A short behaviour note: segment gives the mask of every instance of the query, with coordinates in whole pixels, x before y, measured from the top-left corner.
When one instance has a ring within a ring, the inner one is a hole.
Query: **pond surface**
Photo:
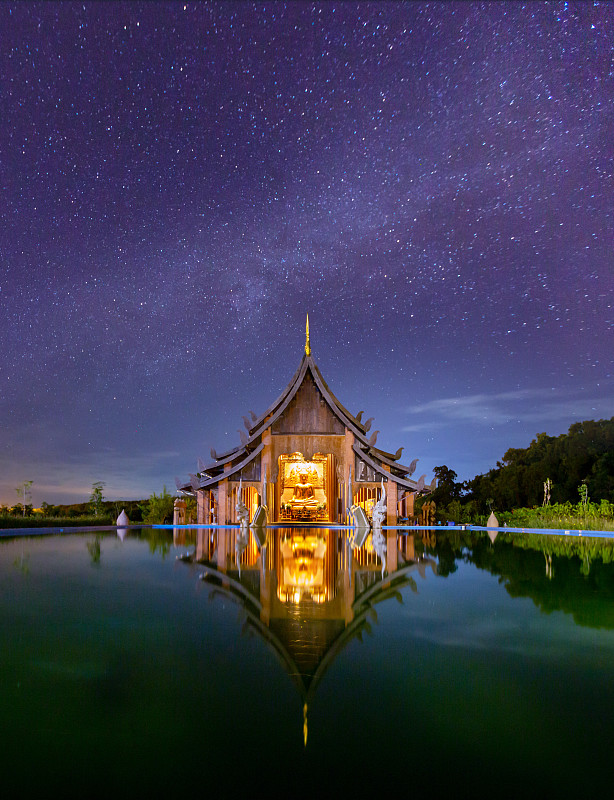
[[[460,532],[401,535],[388,531],[386,574],[370,536],[361,549],[352,548],[344,530],[269,530],[265,538],[242,541],[235,530],[164,531],[131,529],[121,540],[116,532],[0,539],[0,766],[4,796],[97,796],[226,792],[295,797],[391,792],[491,796],[569,796],[610,787],[614,742],[614,571],[611,541],[564,542],[561,537],[497,537]]]

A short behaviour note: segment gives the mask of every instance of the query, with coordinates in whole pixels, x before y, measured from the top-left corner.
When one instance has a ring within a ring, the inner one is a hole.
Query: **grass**
[[[46,517],[38,515],[22,517],[21,516],[4,515],[0,517],[0,529],[38,528],[39,527],[51,528],[64,527],[83,527],[115,525],[109,516],[100,516],[86,515],[75,517]]]
[[[532,508],[522,508],[507,512],[496,513],[500,525],[519,528],[538,528],[572,530],[593,530],[614,531],[614,504],[603,499],[599,504],[590,502],[574,504],[568,503]]]

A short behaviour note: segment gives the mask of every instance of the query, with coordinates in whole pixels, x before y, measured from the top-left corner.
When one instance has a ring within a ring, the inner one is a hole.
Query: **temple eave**
[[[353,447],[354,452],[370,467],[380,474],[384,475],[387,479],[391,480],[398,485],[402,486],[410,491],[418,491],[418,484],[413,480],[394,475],[383,468],[382,463],[377,461],[361,448],[359,444],[355,443]]]
[[[198,489],[204,489],[213,486],[223,480],[231,477],[248,465],[255,457],[261,453],[264,447],[264,443],[262,443],[257,447],[244,459],[221,474],[201,483]]]

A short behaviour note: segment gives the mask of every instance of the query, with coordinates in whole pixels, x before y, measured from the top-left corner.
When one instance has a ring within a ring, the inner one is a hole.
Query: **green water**
[[[224,566],[229,581],[199,580],[204,566],[176,559],[194,548],[195,536],[176,546],[171,532],[131,531],[122,542],[115,533],[0,539],[0,770],[3,796],[83,796],[245,792],[297,797],[333,792],[341,796],[386,791],[427,794],[572,796],[589,790],[609,791],[614,738],[614,567],[596,558],[587,566],[580,558],[553,556],[551,573],[543,553],[476,536],[462,540],[442,533],[430,548],[417,539],[410,559],[402,543],[392,587],[382,583],[378,564],[362,570],[348,549],[344,532],[327,533],[328,558],[335,560],[333,598],[322,604],[270,601],[269,619],[263,586],[281,582],[275,559],[283,534],[270,532],[265,559],[252,547],[253,560],[238,573],[232,540]],[[214,574],[219,553],[211,546],[202,558]],[[308,702],[308,739],[305,747],[303,703]]]

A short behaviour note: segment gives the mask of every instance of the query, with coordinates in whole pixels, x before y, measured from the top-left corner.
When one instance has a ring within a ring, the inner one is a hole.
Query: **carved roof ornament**
[[[243,501],[242,490],[242,476],[240,479],[239,487],[237,491],[237,502],[235,506],[236,513],[237,519],[241,525],[246,524],[249,520],[249,514],[248,509]],[[248,543],[245,541],[245,545]],[[245,549],[245,546],[242,548]]]
[[[379,431],[380,430],[376,430],[371,436],[368,440],[369,447],[370,446],[374,446],[376,443],[377,438]]]
[[[310,339],[309,328],[309,317],[307,313],[306,324],[306,332],[305,353],[306,357],[311,355]]]
[[[373,422],[375,418],[374,417],[370,417],[367,421],[363,423],[363,426],[366,433],[370,430],[372,423]]]

